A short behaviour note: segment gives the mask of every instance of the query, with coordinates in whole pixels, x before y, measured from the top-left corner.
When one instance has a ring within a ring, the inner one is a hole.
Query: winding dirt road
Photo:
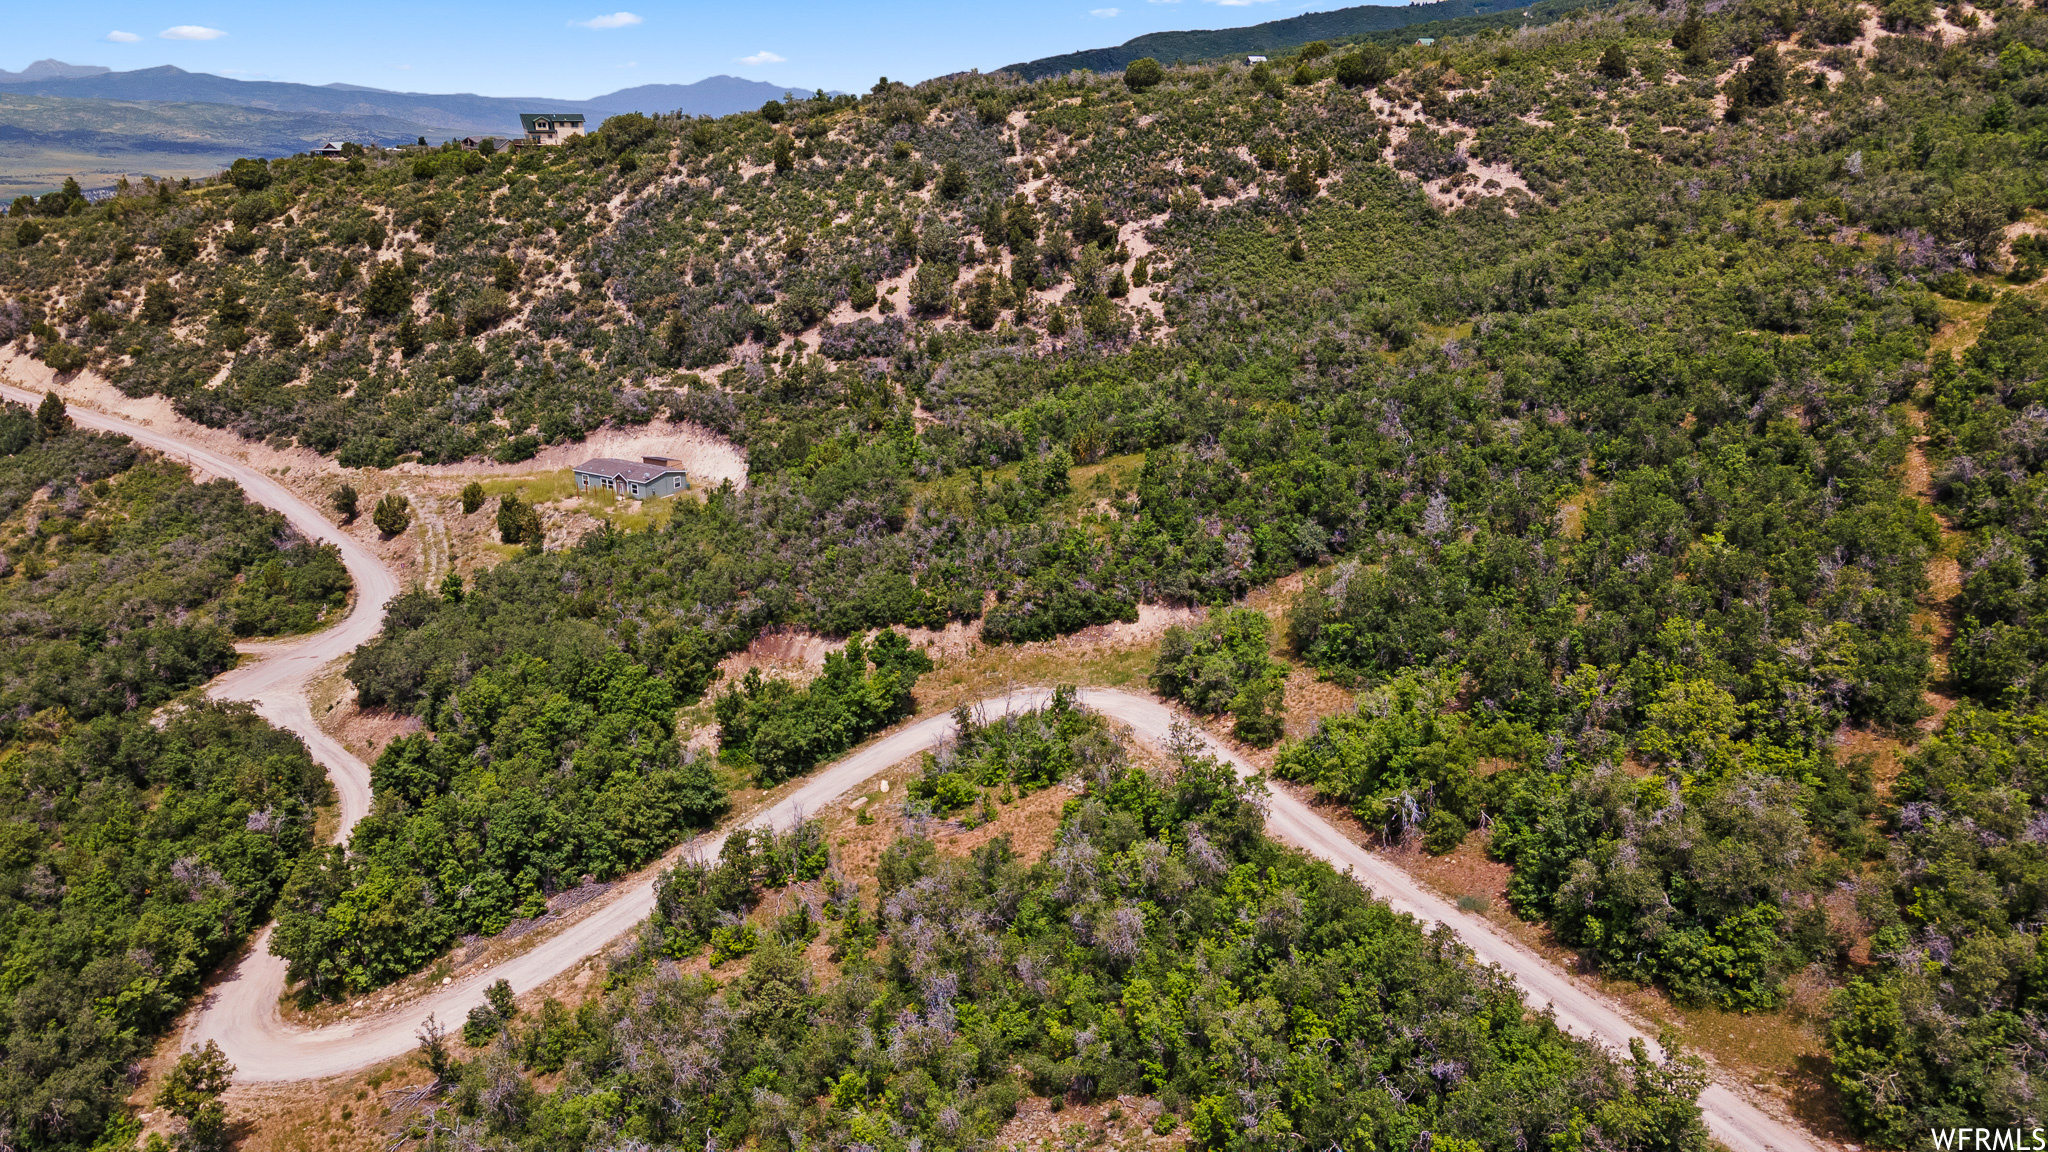
[[[481,1001],[484,984],[502,978],[520,992],[541,985],[636,927],[654,908],[652,884],[623,885],[607,902],[521,955],[382,1015],[310,1030],[283,1022],[277,1006],[285,985],[285,962],[269,954],[266,928],[239,964],[215,985],[185,1028],[185,1043],[217,1042],[239,1069],[238,1079],[251,1082],[301,1080],[342,1074],[403,1055],[417,1047],[416,1030],[428,1015],[455,1022]],[[396,577],[374,554],[340,532],[320,513],[260,470],[189,444],[170,434],[75,406],[69,414],[80,426],[119,433],[240,484],[251,499],[281,512],[305,536],[337,545],[356,585],[354,605],[343,622],[310,638],[245,647],[259,658],[217,678],[207,689],[212,698],[250,700],[267,720],[300,736],[331,775],[340,797],[342,837],[368,811],[369,767],[314,724],[304,690],[323,668],[376,635],[385,603],[399,591]],[[1399,869],[1357,845],[1294,796],[1274,791],[1266,820],[1269,832],[1348,873],[1396,910],[1451,927],[1482,962],[1496,965],[1514,976],[1531,1006],[1553,1011],[1561,1027],[1625,1054],[1634,1040],[1661,1057],[1661,1047],[1615,1007],[1485,921],[1456,909]],[[949,714],[910,723],[818,771],[790,795],[742,826],[787,829],[805,812],[817,812],[888,768],[952,737],[954,726]],[[1733,1152],[1817,1152],[1829,1146],[1762,1111],[1733,1089],[1716,1081],[1698,1101],[1713,1136]],[[1143,742],[1164,747],[1179,715],[1153,698],[1113,690],[1082,688],[1078,701],[1126,725]],[[1043,707],[1051,692],[1030,688],[980,703],[984,716]],[[1252,765],[1196,729],[1210,751],[1249,777]],[[683,850],[709,859],[719,853],[726,833],[703,837]],[[0,396],[33,406],[41,397],[0,385]]]
[[[298,532],[310,539],[336,545],[354,583],[353,604],[344,620],[305,638],[238,645],[238,650],[257,657],[214,679],[206,690],[213,699],[249,701],[266,720],[301,737],[317,762],[327,769],[338,792],[340,811],[339,837],[343,837],[370,808],[369,768],[313,723],[305,689],[325,666],[377,636],[385,604],[400,591],[396,575],[368,549],[344,533],[311,505],[260,469],[190,444],[177,435],[72,404],[66,411],[77,426],[122,434],[206,473],[235,481],[252,501],[281,513]],[[43,397],[12,385],[0,385],[0,397],[35,408]]]

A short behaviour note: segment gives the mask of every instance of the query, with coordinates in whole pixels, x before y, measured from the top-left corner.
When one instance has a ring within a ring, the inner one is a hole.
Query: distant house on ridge
[[[1268,62],[1268,57],[1263,55],[1247,55],[1246,62],[1247,66]]]
[[[520,114],[522,129],[525,134],[525,143],[536,145],[559,145],[571,137],[585,135],[585,117],[579,113],[554,113]]]
[[[314,157],[327,158],[342,158],[345,154],[345,143],[340,141],[331,141],[310,150],[310,155]]]
[[[587,461],[573,469],[578,490],[604,488],[634,499],[664,496],[689,489],[687,474],[677,459],[659,456],[643,456],[638,463],[610,458],[598,458]]]

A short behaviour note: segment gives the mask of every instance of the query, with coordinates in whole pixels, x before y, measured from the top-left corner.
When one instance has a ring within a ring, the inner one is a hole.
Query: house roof
[[[575,468],[576,472],[612,477],[635,483],[649,483],[666,474],[683,472],[682,467],[666,466],[608,458],[594,458]]]
[[[561,113],[557,114],[541,113],[519,114],[523,130],[529,132],[536,131],[536,122],[546,122],[551,128],[566,125],[582,125],[586,119],[582,113]]]

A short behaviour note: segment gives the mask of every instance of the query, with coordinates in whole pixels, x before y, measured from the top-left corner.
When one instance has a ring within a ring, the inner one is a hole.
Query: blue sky
[[[689,82],[719,73],[862,92],[881,76],[913,81],[974,66],[985,70],[1048,54],[1112,45],[1148,31],[1236,26],[1359,2],[1346,0],[1073,0],[965,3],[930,0],[756,0],[746,3],[628,0],[527,0],[463,5],[364,0],[343,4],[238,0],[116,0],[93,5],[20,4],[8,18],[7,69],[46,57],[125,70],[165,65],[237,77],[321,84],[336,81],[401,90],[584,98],[637,84]]]

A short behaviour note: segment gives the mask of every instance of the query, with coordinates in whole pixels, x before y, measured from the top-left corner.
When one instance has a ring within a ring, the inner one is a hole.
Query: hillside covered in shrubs
[[[1184,750],[1159,767],[1136,764],[1101,719],[1061,702],[1048,712],[998,720],[946,753],[947,766],[978,777],[996,748],[1014,762],[1061,763],[1088,783],[1067,806],[1055,847],[1041,859],[1022,859],[1003,835],[962,856],[943,856],[929,837],[907,834],[886,847],[872,894],[831,865],[815,834],[729,839],[718,863],[683,867],[663,879],[661,907],[633,951],[613,966],[610,993],[572,1012],[549,1000],[467,1062],[443,1067],[445,1106],[414,1130],[429,1147],[511,1149],[673,1144],[988,1147],[1026,1093],[1079,1102],[1150,1093],[1166,1105],[1151,1129],[1162,1136],[1184,1124],[1194,1147],[1216,1149],[1298,1137],[1317,1146],[1493,1148],[1558,1144],[1561,1133],[1613,1150],[1707,1148],[1693,1098],[1705,1080],[1696,1061],[1619,1060],[1525,1009],[1510,979],[1472,965],[1449,932],[1426,934],[1329,867],[1287,852],[1263,835],[1257,792],[1219,762]],[[745,928],[745,969],[726,983],[680,972],[671,958],[704,951],[708,914],[744,912],[793,882],[822,878],[829,897],[815,909],[801,897],[768,934]],[[827,981],[806,962],[806,947],[823,934],[837,973]]]

